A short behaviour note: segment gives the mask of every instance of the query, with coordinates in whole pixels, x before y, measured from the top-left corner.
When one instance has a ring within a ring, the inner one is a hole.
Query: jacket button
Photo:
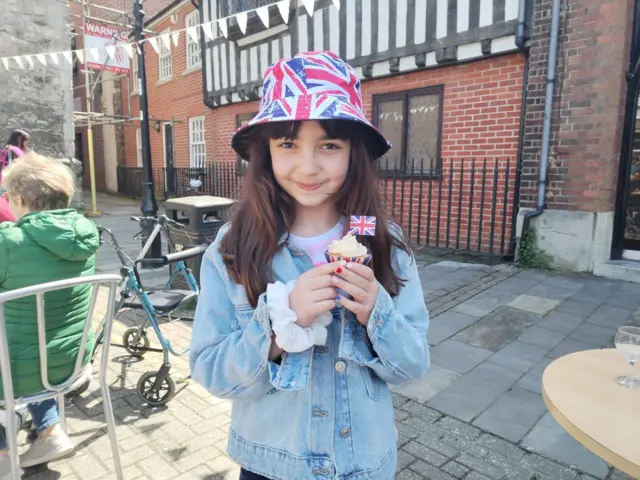
[[[350,434],[350,429],[349,427],[345,427],[341,429],[339,433],[340,433],[340,436],[344,438],[349,436]]]
[[[338,361],[335,365],[335,367],[336,371],[341,372],[342,372],[345,370],[346,366],[344,362],[342,361]]]

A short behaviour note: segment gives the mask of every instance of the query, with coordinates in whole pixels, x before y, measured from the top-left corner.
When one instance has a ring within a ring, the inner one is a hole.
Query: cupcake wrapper
[[[367,265],[370,261],[373,256],[369,253],[363,256],[353,257],[344,257],[340,255],[333,255],[326,251],[324,253],[326,259],[328,263],[331,263],[343,260],[347,262],[357,263]]]

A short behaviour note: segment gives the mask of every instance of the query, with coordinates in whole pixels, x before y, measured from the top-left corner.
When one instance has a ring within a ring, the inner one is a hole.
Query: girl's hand
[[[307,327],[311,325],[318,316],[331,310],[336,307],[336,297],[337,293],[332,283],[332,275],[339,266],[338,262],[321,265],[310,270],[301,275],[296,281],[295,285],[289,296],[290,307],[296,314],[298,319],[296,323],[303,327]]]
[[[355,314],[357,321],[362,325],[366,327],[375,304],[379,288],[372,269],[370,267],[356,263],[349,263],[342,265],[342,261],[340,266],[335,271],[341,278],[333,276],[333,284],[337,287],[353,297],[353,300],[340,296],[339,303],[347,309]]]

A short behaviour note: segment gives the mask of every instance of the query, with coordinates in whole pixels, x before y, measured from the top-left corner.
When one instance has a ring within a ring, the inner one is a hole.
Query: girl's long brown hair
[[[282,246],[279,240],[289,232],[295,220],[295,201],[278,184],[274,176],[268,144],[270,139],[296,138],[301,122],[275,122],[252,128],[244,139],[249,145],[249,164],[246,174],[244,194],[232,217],[231,226],[220,243],[220,252],[232,279],[244,287],[250,304],[255,308],[259,297],[266,289],[268,283],[272,281],[271,271],[273,258]],[[374,237],[359,237],[360,242],[369,247],[373,260],[372,265],[376,279],[394,297],[405,282],[395,272],[392,263],[392,248],[396,247],[410,254],[408,246],[397,236],[391,234],[388,228],[388,219],[381,205],[375,156],[367,145],[368,128],[354,122],[334,120],[318,121],[330,139],[351,140],[351,155],[347,176],[344,184],[336,195],[335,204],[338,211],[348,218],[353,215],[375,216],[378,222]]]

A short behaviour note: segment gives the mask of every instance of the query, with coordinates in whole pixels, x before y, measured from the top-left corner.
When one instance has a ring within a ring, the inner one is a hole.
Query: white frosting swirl
[[[365,256],[367,253],[367,248],[358,242],[354,235],[349,233],[339,240],[334,240],[331,244],[328,249],[329,254],[345,257],[356,257]]]

